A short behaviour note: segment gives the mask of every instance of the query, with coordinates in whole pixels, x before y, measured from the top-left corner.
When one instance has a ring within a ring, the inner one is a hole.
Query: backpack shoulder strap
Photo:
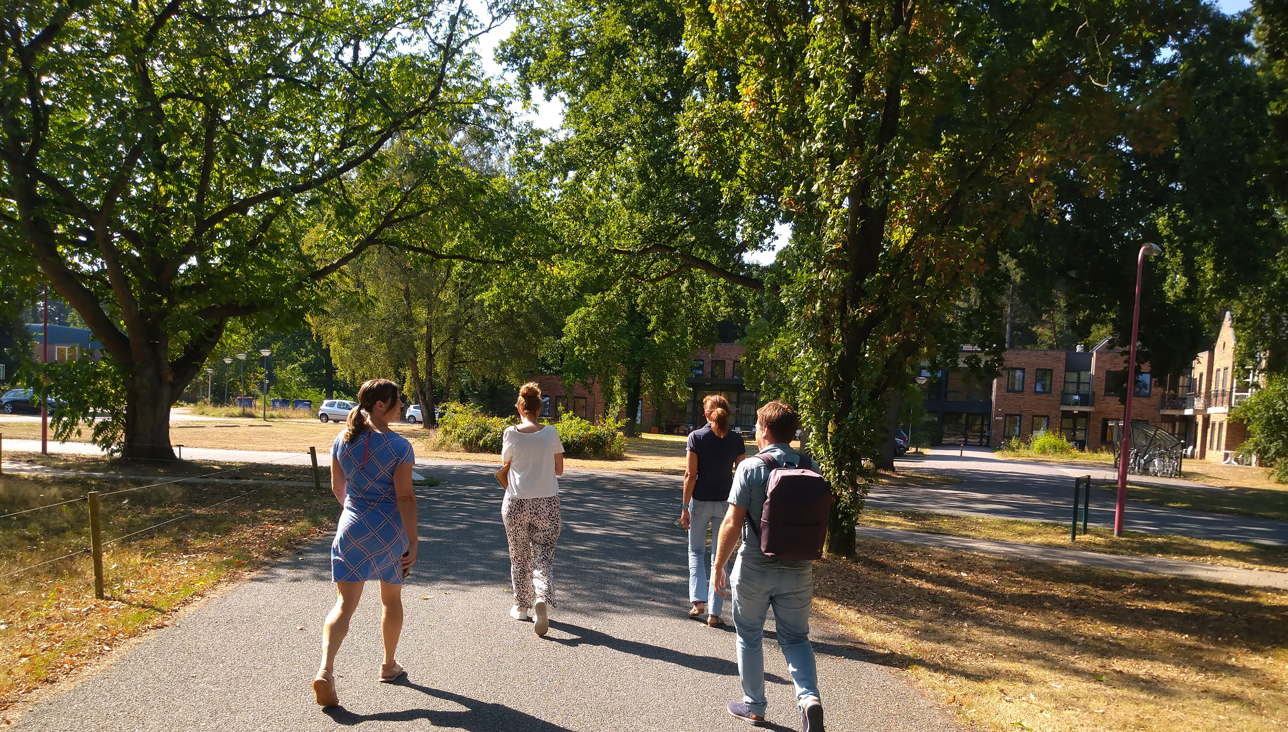
[[[761,460],[771,472],[775,469],[779,467],[777,460],[771,455],[764,453],[758,453],[755,457]],[[750,512],[746,512],[744,519],[745,523],[750,527],[759,540],[760,534],[759,529],[751,519]]]

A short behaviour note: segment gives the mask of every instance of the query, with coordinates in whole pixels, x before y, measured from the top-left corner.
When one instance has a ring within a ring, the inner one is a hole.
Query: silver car
[[[319,420],[324,423],[332,421],[344,422],[347,421],[349,413],[356,405],[352,402],[343,400],[325,400],[319,410]]]

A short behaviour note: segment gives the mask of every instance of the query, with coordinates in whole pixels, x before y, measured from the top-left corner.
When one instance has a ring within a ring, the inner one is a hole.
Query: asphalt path
[[[726,715],[725,704],[740,697],[731,629],[712,629],[686,618],[687,576],[684,534],[672,523],[679,511],[677,478],[571,470],[561,481],[564,527],[555,561],[558,601],[546,639],[536,637],[530,624],[510,620],[509,565],[500,512],[500,493],[487,466],[419,462],[416,469],[445,481],[441,486],[420,489],[421,556],[404,594],[407,612],[399,658],[410,674],[401,685],[379,685],[378,601],[370,587],[336,664],[342,707],[323,711],[314,704],[310,687],[320,652],[320,626],[333,601],[327,541],[319,541],[212,600],[122,655],[117,662],[70,691],[37,704],[14,725],[19,730],[326,730],[357,726],[365,731],[439,728],[484,731],[745,729],[745,724]],[[815,641],[828,730],[946,732],[960,729],[938,708],[854,642],[816,622]],[[790,678],[774,643],[771,622],[766,641],[769,717],[777,729],[800,729]]]
[[[960,484],[916,487],[882,486],[871,491],[867,505],[882,510],[920,511],[1034,521],[1067,522],[1072,519],[1074,480],[1078,476],[1103,472],[1103,468],[1017,462],[996,457],[988,450],[967,448],[961,458],[955,449],[932,449],[927,457],[896,461],[896,468],[926,474],[944,473],[963,480]],[[1123,522],[1127,530],[1184,535],[1197,538],[1288,546],[1288,522],[1225,514],[1195,512],[1128,500]],[[1109,492],[1096,488],[1091,491],[1090,524],[1113,528],[1116,497]]]

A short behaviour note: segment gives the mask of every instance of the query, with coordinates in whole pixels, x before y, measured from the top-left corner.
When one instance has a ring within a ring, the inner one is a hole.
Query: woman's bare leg
[[[364,582],[337,582],[337,601],[325,622],[323,632],[323,644],[324,656],[322,665],[319,671],[319,678],[325,672],[332,672],[336,655],[349,629],[350,621],[358,605],[364,586]]]
[[[384,647],[384,666],[395,666],[395,653],[400,637],[404,616],[403,606],[401,598],[402,584],[388,584],[381,581],[380,588],[382,607],[381,627]]]

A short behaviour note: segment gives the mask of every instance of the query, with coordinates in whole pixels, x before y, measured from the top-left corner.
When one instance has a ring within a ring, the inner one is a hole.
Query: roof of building
[[[102,345],[93,338],[92,332],[88,329],[57,325],[48,325],[49,345],[73,345],[88,349],[103,349]],[[44,324],[29,324],[25,326],[38,344],[42,342]]]

